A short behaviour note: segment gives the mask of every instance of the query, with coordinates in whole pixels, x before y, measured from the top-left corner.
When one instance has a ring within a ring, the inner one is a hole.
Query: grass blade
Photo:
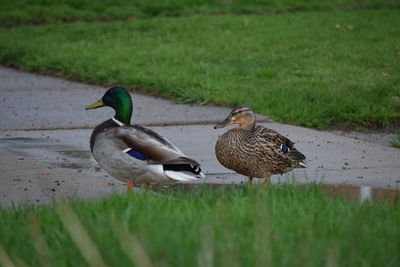
[[[0,265],[4,267],[15,267],[15,264],[14,264],[9,256],[2,246],[0,244]]]
[[[49,267],[53,265],[52,262],[50,255],[51,255],[49,248],[46,243],[45,240],[45,236],[44,236],[42,231],[41,231],[39,219],[37,215],[31,214],[29,216],[29,221],[30,223],[28,224],[32,238],[34,247],[35,247],[41,266],[45,267]]]
[[[115,222],[113,229],[115,234],[118,238],[120,242],[122,248],[129,258],[134,265],[138,267],[154,267],[149,256],[145,250],[143,246],[136,236],[131,232],[129,230],[126,224],[123,224],[119,222]]]
[[[213,240],[214,236],[214,230],[212,225],[210,224],[205,224],[202,226],[201,233],[201,245],[198,256],[198,266],[207,267],[211,267],[213,266],[214,258],[214,244]]]
[[[73,210],[66,205],[57,208],[57,212],[62,223],[69,233],[71,237],[80,250],[83,256],[89,265],[95,267],[103,267],[107,266],[102,257],[100,252],[90,237],[77,216],[73,211]]]

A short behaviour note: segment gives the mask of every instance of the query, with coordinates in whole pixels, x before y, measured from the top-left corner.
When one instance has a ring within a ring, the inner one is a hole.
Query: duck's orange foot
[[[271,175],[270,173],[265,179],[264,182],[264,187],[267,188],[269,187]]]
[[[134,182],[132,181],[128,181],[127,184],[127,193],[129,193],[132,189],[134,185]]]

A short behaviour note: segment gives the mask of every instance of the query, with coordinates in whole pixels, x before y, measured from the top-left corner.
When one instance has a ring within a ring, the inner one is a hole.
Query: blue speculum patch
[[[141,160],[147,160],[148,158],[147,156],[136,150],[132,149],[126,152],[126,153],[135,158]]]

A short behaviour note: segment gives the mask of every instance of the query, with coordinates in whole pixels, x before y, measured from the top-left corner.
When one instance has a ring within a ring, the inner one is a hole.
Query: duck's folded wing
[[[261,128],[259,129],[257,129],[259,134],[260,138],[264,139],[271,143],[273,143],[279,145],[283,144],[289,148],[293,148],[294,142],[291,141],[291,140],[275,131],[271,129],[266,128],[261,126],[257,126]]]
[[[115,129],[115,137],[119,139],[127,146],[124,149],[126,152],[139,159],[145,159],[150,161],[159,162],[170,160],[186,156],[177,148],[165,139],[153,131],[144,127],[138,126],[125,126],[123,127],[119,127]]]
[[[177,148],[161,136],[149,129],[139,126],[134,126],[130,127],[126,126],[127,127],[118,127],[116,130],[116,134],[126,147],[125,152],[140,160],[146,160],[151,165],[158,165],[162,166],[162,169],[166,175],[175,180],[185,181],[196,180],[200,177],[204,177],[204,174],[201,173],[200,164],[194,160],[187,157]]]
[[[272,146],[276,147],[276,150],[280,150],[282,152],[292,160],[301,161],[306,159],[306,157],[294,147],[294,142],[291,141],[291,140],[275,131],[267,128],[262,127],[259,132],[260,132],[260,138],[261,138],[269,142]]]

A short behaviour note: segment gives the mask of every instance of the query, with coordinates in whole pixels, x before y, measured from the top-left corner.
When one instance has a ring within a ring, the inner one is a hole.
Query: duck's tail
[[[190,173],[178,171],[177,171],[168,170],[164,171],[165,175],[174,180],[179,181],[185,182],[198,181],[200,177],[201,178],[205,178],[205,176],[204,174],[200,172],[197,174]]]
[[[294,147],[290,149],[289,148],[287,154],[289,158],[293,159],[291,160],[302,161],[306,159],[306,158],[304,154],[303,154],[295,148]]]
[[[205,178],[205,175],[201,171],[200,164],[193,160],[189,158],[183,157],[179,157],[181,158],[165,161],[163,165],[164,173],[170,178],[179,181],[195,181],[201,178]]]
[[[304,162],[299,161],[298,163],[298,167],[296,168],[308,168],[308,164],[307,166]]]

